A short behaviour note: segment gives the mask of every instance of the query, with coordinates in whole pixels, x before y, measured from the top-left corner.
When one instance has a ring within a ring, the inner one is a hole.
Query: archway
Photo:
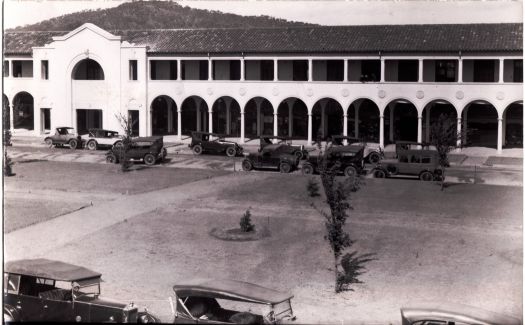
[[[77,63],[73,69],[72,74],[72,78],[75,80],[105,80],[104,72],[102,68],[99,63],[94,60],[90,59],[84,59]]]
[[[208,108],[207,104],[204,99],[198,96],[191,96],[184,100],[181,106],[181,126],[183,135],[191,135],[191,132],[196,131],[208,131]]]
[[[356,99],[349,107],[347,112],[348,126],[348,135],[363,141],[372,142],[379,142],[379,125],[380,113],[379,108],[371,99]]]
[[[285,136],[300,139],[307,139],[308,135],[308,110],[306,104],[300,99],[291,97],[282,101],[278,107],[278,136]]]
[[[151,106],[151,112],[152,134],[155,135],[160,135],[177,134],[177,107],[175,101],[169,96],[162,95],[157,97],[152,101]]]
[[[457,121],[457,111],[455,107],[449,102],[444,100],[434,100],[426,105],[423,110],[422,114],[422,118],[423,136],[424,134],[423,142],[430,142],[431,137],[430,132],[433,123],[437,121],[442,114]]]
[[[244,110],[245,126],[245,137],[258,137],[262,135],[273,135],[273,107],[271,103],[266,99],[262,97],[256,97],[249,100],[246,105]]]
[[[462,117],[463,125],[466,130],[466,139],[463,139],[463,146],[473,146],[497,148],[498,126],[498,114],[496,108],[491,104],[482,100],[474,101],[466,105],[462,112]]]
[[[217,99],[214,103],[212,107],[213,124],[213,128],[215,133],[223,134],[232,137],[240,137],[240,131],[241,125],[240,118],[241,116],[240,111],[240,107],[237,101],[231,97],[227,96],[224,96]]]
[[[504,137],[503,145],[507,148],[523,148],[523,104],[521,101],[510,104],[505,110],[503,115]]]
[[[34,101],[33,96],[26,92],[20,92],[14,97],[13,104],[13,125],[14,129],[19,129],[34,130]]]
[[[318,139],[325,140],[333,135],[343,135],[343,110],[340,104],[336,100],[329,98],[323,98],[315,103],[312,110],[312,139],[316,140]]]
[[[397,141],[417,141],[417,134],[418,120],[417,122],[418,113],[415,105],[408,101],[403,99],[397,99],[390,102],[387,106],[384,113],[385,119],[385,126],[388,126],[388,133],[385,132],[385,143],[394,143]]]

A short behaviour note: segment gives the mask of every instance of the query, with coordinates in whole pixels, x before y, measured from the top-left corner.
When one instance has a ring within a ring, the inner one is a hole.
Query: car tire
[[[236,155],[236,151],[234,147],[228,147],[226,150],[226,155],[229,157],[235,157]]]
[[[420,180],[425,181],[432,181],[434,180],[434,176],[431,172],[427,171],[423,171],[419,176]]]
[[[371,152],[368,157],[368,161],[372,164],[377,164],[381,159],[381,157],[379,153],[375,152]]]
[[[71,139],[68,143],[70,147],[71,148],[69,149],[76,150],[78,145],[78,141],[75,139]]]
[[[87,149],[92,150],[97,150],[97,145],[96,141],[89,141],[86,146]]]
[[[392,175],[397,175],[399,171],[397,166],[394,165],[391,165],[387,166],[387,168],[388,172]]]
[[[117,163],[117,159],[115,155],[113,154],[109,154],[111,155],[106,156],[106,162],[109,163],[115,164]]]
[[[113,146],[114,147],[119,148],[117,147],[122,147],[123,145],[122,141],[118,141],[114,143]]]
[[[291,171],[291,166],[290,164],[286,162],[281,162],[279,166],[279,171],[282,173],[290,173]]]
[[[138,314],[137,321],[138,323],[143,324],[156,323],[160,323],[160,320],[152,315],[148,313],[143,312],[139,312]]]
[[[154,155],[152,154],[146,154],[144,157],[144,163],[149,166],[154,165],[156,160]]]
[[[200,145],[195,145],[192,149],[192,150],[195,155],[199,155],[202,154],[202,146]]]
[[[352,166],[349,166],[345,168],[344,171],[345,176],[350,177],[356,177],[358,173],[357,169],[356,168]]]
[[[373,174],[374,178],[386,178],[386,172],[384,170],[380,169],[375,169],[377,170],[374,170]]]
[[[296,151],[294,154],[298,160],[304,159],[303,158],[303,153],[300,151]]]
[[[308,163],[309,164],[303,164],[303,165],[301,169],[303,174],[308,175],[310,175],[314,173],[314,169],[312,165]]]
[[[247,160],[243,160],[242,164],[240,165],[242,165],[242,169],[245,171],[251,171],[253,168],[253,163],[252,165],[251,161]]]
[[[52,148],[53,146],[53,142],[51,138],[46,138],[44,141],[46,146],[49,148]]]

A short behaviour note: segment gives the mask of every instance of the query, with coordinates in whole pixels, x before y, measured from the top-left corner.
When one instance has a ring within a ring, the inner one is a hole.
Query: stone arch
[[[34,130],[34,99],[32,95],[27,92],[23,91],[16,94],[13,99],[13,129],[21,129]]]
[[[273,114],[274,110],[270,101],[263,97],[254,97],[247,102],[244,109],[245,129],[245,137],[258,137],[262,135],[273,135]]]
[[[422,114],[422,129],[424,137],[422,142],[430,142],[430,130],[433,123],[443,114],[450,118],[457,120],[458,114],[458,110],[453,104],[448,101],[444,99],[434,99],[426,104],[423,109]]]
[[[462,120],[463,126],[466,130],[466,136],[464,136],[463,143],[464,146],[473,146],[497,148],[498,130],[498,120],[499,116],[496,106],[485,100],[474,100],[465,105],[462,111]]]
[[[90,58],[86,58],[76,63],[72,70],[72,76],[71,74],[72,79],[77,80],[104,80],[105,78],[104,71],[102,67],[96,60]]]
[[[331,98],[322,98],[313,105],[312,114],[312,139],[318,139],[325,140],[333,135],[340,135],[344,134],[343,108],[339,102]]]
[[[191,132],[196,131],[202,131],[206,132],[208,129],[208,106],[205,100],[198,96],[189,96],[182,102],[181,109],[181,134],[191,136]]]
[[[523,148],[523,101],[517,101],[508,105],[505,109],[503,113],[503,147],[508,148]]]
[[[308,135],[308,109],[305,103],[300,98],[290,97],[285,99],[279,104],[277,109],[278,125],[278,136],[285,136],[300,139],[307,139]]]
[[[370,99],[366,98],[358,98],[351,103],[347,110],[348,135],[362,140],[368,142],[379,142],[379,136],[380,110],[378,105]]]
[[[241,133],[241,112],[239,103],[233,98],[229,96],[222,96],[215,101],[212,106],[213,128],[215,133],[218,133],[233,137],[240,137]]]
[[[178,118],[176,102],[170,96],[164,95],[159,95],[152,100],[150,105],[151,115],[151,125],[152,135],[162,135],[177,134],[177,118]]]
[[[385,143],[395,143],[395,141],[417,141],[418,127],[418,108],[410,101],[403,98],[398,98],[390,101],[386,106],[384,110],[385,130],[385,139],[384,138]]]

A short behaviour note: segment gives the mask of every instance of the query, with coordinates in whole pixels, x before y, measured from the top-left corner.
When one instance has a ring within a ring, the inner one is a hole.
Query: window
[[[473,82],[495,82],[497,73],[496,66],[496,60],[474,60],[473,65]]]
[[[509,60],[504,60],[504,82],[514,82],[519,83],[523,82],[523,60],[519,59],[513,59]]]
[[[99,63],[91,59],[84,59],[77,64],[74,70],[73,74],[75,80],[104,80],[104,72],[102,68]]]
[[[213,66],[213,80],[240,80],[240,60],[215,60],[212,62]]]
[[[421,163],[426,164],[430,164],[431,162],[431,158],[429,157],[424,157],[421,159]]]
[[[129,60],[129,80],[138,80],[137,69],[137,60]]]
[[[274,60],[245,60],[245,80],[253,80],[272,81],[274,78]]]
[[[408,163],[408,161],[409,161],[407,156],[405,155],[400,155],[399,158],[399,162],[404,163]]]
[[[419,156],[414,155],[414,156],[411,157],[411,163],[420,163],[421,161]]]
[[[343,81],[344,73],[344,60],[313,60],[313,80],[318,81]]]
[[[278,63],[278,79],[285,81],[308,81],[308,60],[279,60]]]
[[[16,78],[32,78],[33,76],[33,61],[25,60],[13,60],[12,63],[12,67],[13,71],[12,72],[12,76]]]
[[[48,80],[49,78],[49,67],[48,60],[42,60],[41,63],[41,78],[44,80]]]
[[[182,60],[181,63],[181,74],[182,80],[208,80],[208,60]]]
[[[18,294],[20,282],[20,275],[16,275],[5,273],[4,274],[4,284],[3,289],[4,287],[4,292],[15,293],[13,294]]]
[[[381,61],[379,60],[365,60],[361,61],[361,72],[360,81],[363,82],[378,82],[380,81],[381,71]]]
[[[523,82],[523,60],[513,60],[514,65],[513,66],[513,81],[516,82]]]
[[[398,63],[398,81],[403,82],[417,82],[418,80],[418,68],[419,62],[416,60],[399,60]]]
[[[435,61],[435,81],[438,82],[453,82],[457,81],[456,76],[456,60],[439,60]]]
[[[4,69],[3,73],[4,77],[8,77],[9,75],[9,71],[10,73],[9,69],[10,65],[9,67],[9,61],[7,60],[5,60],[3,64],[3,71]]]
[[[150,60],[150,74],[151,80],[177,80],[177,60]]]

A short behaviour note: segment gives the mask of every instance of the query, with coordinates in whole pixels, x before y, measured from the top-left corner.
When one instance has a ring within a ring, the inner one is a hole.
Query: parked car
[[[384,159],[372,170],[374,177],[379,178],[383,178],[398,175],[407,175],[418,176],[421,180],[425,181],[440,180],[442,173],[439,163],[439,156],[437,151],[431,150],[426,150],[412,149],[401,152],[396,159]]]
[[[332,146],[344,146],[346,140],[346,145],[356,145],[364,147],[364,159],[372,164],[377,164],[380,160],[384,158],[384,150],[380,147],[379,143],[373,143],[359,140],[359,139],[351,137],[339,135],[333,135],[332,138]]]
[[[296,155],[290,154],[290,147],[285,144],[270,144],[272,145],[267,145],[256,153],[245,154],[245,158],[242,162],[242,170],[249,171],[253,169],[268,168],[278,168],[281,173],[288,173],[298,167],[299,159]]]
[[[73,150],[78,148],[81,143],[81,137],[77,133],[74,128],[70,127],[57,127],[55,130],[55,134],[47,137],[44,140],[45,144],[51,148],[54,144],[54,146],[59,147],[64,145],[68,145]]]
[[[364,147],[357,145],[352,145],[348,146],[333,146],[326,150],[324,154],[327,161],[326,167],[329,168],[335,167],[338,172],[342,173],[346,176],[352,177],[361,174],[364,166]],[[319,156],[310,156],[306,161],[302,163],[301,169],[304,174],[311,174],[319,172]]]
[[[225,140],[223,135],[213,133],[199,132],[192,132],[192,140],[189,146],[193,151],[193,153],[198,155],[204,152],[221,153],[225,153],[228,157],[233,157],[237,155],[242,155],[243,149],[241,146],[234,142],[228,141]]]
[[[482,309],[464,305],[447,303],[442,303],[438,304],[432,303],[420,303],[414,306],[401,308],[402,325],[521,325],[522,323],[519,319]]]
[[[155,136],[151,137],[141,137],[133,138],[126,153],[127,157],[132,161],[143,161],[147,165],[153,165],[159,161],[163,161],[167,155],[167,150],[163,146],[163,138],[159,136]],[[106,153],[106,162],[111,163],[118,163],[123,153],[124,147],[122,146],[115,146]]]
[[[278,324],[286,320],[295,320],[291,304],[292,295],[263,287],[255,284],[230,280],[199,280],[176,285],[173,288],[176,298],[175,323],[214,324],[222,323],[245,324]],[[259,313],[248,309],[252,305],[259,305],[263,310]],[[234,311],[230,305],[237,306]],[[239,305],[246,306],[239,309]]]
[[[308,156],[308,152],[303,145],[293,145],[291,142],[291,138],[285,137],[275,137],[265,136],[260,138],[260,145],[259,150],[262,150],[265,146],[273,144],[280,144],[287,145],[287,149],[288,153],[296,156],[300,159],[306,159]]]
[[[82,146],[90,150],[96,150],[101,147],[110,147],[122,145],[122,136],[119,136],[118,132],[114,131],[93,128],[88,130],[88,133],[81,136]]]
[[[104,322],[139,323],[157,322],[157,318],[146,311],[139,312],[137,307],[132,303],[124,303],[100,298],[100,292],[101,274],[83,267],[59,261],[44,259],[26,259],[6,263],[4,270],[4,297],[3,302],[4,322],[91,322],[100,323]]]

